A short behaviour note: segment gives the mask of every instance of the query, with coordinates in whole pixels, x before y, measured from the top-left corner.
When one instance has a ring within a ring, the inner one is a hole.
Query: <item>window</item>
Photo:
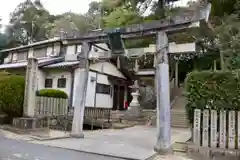
[[[49,79],[45,79],[45,88],[52,88],[52,86],[53,80],[48,78]]]
[[[96,92],[97,93],[106,94],[110,94],[110,85],[102,84],[97,83]]]
[[[66,78],[59,78],[58,80],[57,87],[60,88],[65,88],[66,86]]]

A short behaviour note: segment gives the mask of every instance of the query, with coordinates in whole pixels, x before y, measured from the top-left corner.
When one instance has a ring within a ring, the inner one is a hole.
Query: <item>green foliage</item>
[[[212,16],[223,17],[223,16],[232,14],[237,11],[238,7],[237,9],[239,2],[239,0],[212,0]]]
[[[191,124],[193,121],[193,112],[195,108],[202,109],[206,107],[206,106],[211,109],[219,110],[223,109],[240,110],[240,71],[238,70],[236,71],[200,71],[202,72],[195,71],[188,74],[185,82],[187,101],[186,109],[188,114],[189,120]]]
[[[240,67],[240,55],[239,57],[240,49],[240,24],[239,17],[236,15],[232,15],[224,17],[222,23],[217,28],[216,26],[217,42],[218,46],[220,50],[221,55],[222,65],[223,69],[239,69]]]
[[[24,91],[25,87],[25,81],[23,76],[13,75],[10,74],[5,72],[1,72],[0,75],[0,110],[6,114],[10,117],[21,117],[23,113]]]
[[[64,91],[53,89],[43,89],[37,92],[38,97],[39,96],[48,97],[56,98],[60,98],[67,99],[68,97],[68,96]]]
[[[11,14],[10,19],[10,26],[7,28],[9,37],[13,42],[14,40],[16,44],[27,44],[32,41],[38,41],[43,40],[48,38],[48,33],[52,27],[52,23],[54,19],[54,16],[50,15],[50,14],[42,5],[40,1],[36,0],[34,2],[27,0],[26,1],[19,4]]]
[[[123,7],[118,7],[120,8],[117,8],[107,16],[105,17],[104,18],[105,26],[108,28],[121,27],[132,24],[136,24],[140,22],[141,22],[142,18],[140,17],[136,11],[133,11],[127,8]]]

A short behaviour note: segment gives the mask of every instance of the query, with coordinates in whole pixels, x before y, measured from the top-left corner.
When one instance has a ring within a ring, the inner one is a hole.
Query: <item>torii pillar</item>
[[[156,51],[157,51],[156,56],[156,70],[155,79],[157,94],[157,142],[155,147],[154,148],[155,151],[161,154],[167,154],[172,153],[171,138],[171,128],[170,124],[171,120],[170,115],[170,101],[169,80],[169,74],[168,53],[168,40],[166,32],[162,31],[163,32],[158,32],[156,38],[157,36]]]
[[[78,97],[75,102],[76,104],[74,108],[73,122],[72,127],[71,136],[75,138],[84,138],[83,127],[84,118],[85,104],[86,100],[87,88],[89,72],[89,59],[88,61],[90,49],[91,47],[89,43],[85,42],[83,42],[82,47],[82,51],[78,58],[79,60],[79,65],[80,71],[79,75],[76,89],[77,91],[76,93]]]

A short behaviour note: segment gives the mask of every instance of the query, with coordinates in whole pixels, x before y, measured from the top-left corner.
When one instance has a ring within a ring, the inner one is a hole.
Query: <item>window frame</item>
[[[58,78],[57,83],[57,88],[66,88],[67,79],[64,77],[60,77],[62,78]],[[63,82],[64,85],[61,85],[63,84],[59,82],[62,80],[64,80],[64,84]]]
[[[98,83],[96,85],[96,94],[100,94],[111,95],[111,85],[104,84]]]
[[[52,88],[53,86],[53,79],[51,78],[45,78],[45,80],[44,87],[47,88]],[[51,85],[48,86],[47,84],[49,83],[46,83],[48,79],[49,80],[51,81]]]

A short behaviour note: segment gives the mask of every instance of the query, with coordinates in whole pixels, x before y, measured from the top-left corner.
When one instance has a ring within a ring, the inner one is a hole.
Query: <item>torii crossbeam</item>
[[[145,36],[151,36],[155,35],[157,40],[156,45],[156,71],[155,78],[157,94],[157,142],[155,148],[154,148],[156,152],[164,153],[168,153],[172,151],[171,146],[170,112],[169,79],[168,51],[168,41],[167,34],[174,32],[179,32],[186,29],[193,27],[200,27],[200,25],[207,23],[211,9],[211,4],[207,4],[194,11],[191,15],[179,15],[170,19],[161,21],[153,21],[149,23],[138,24],[129,26],[124,28],[118,28],[121,34],[122,39],[128,39],[137,38]],[[78,38],[69,38],[62,43],[67,44],[77,44],[82,43],[82,55],[83,53],[82,61],[80,61],[81,67],[81,73],[79,77],[79,83],[76,89],[80,91],[79,97],[76,102],[77,106],[75,106],[74,113],[72,129],[71,135],[74,137],[83,138],[83,121],[84,117],[85,103],[87,88],[89,67],[88,60],[90,48],[91,45],[104,42],[108,42],[108,37],[107,33],[117,29],[107,29],[105,30],[101,30],[82,35]]]

